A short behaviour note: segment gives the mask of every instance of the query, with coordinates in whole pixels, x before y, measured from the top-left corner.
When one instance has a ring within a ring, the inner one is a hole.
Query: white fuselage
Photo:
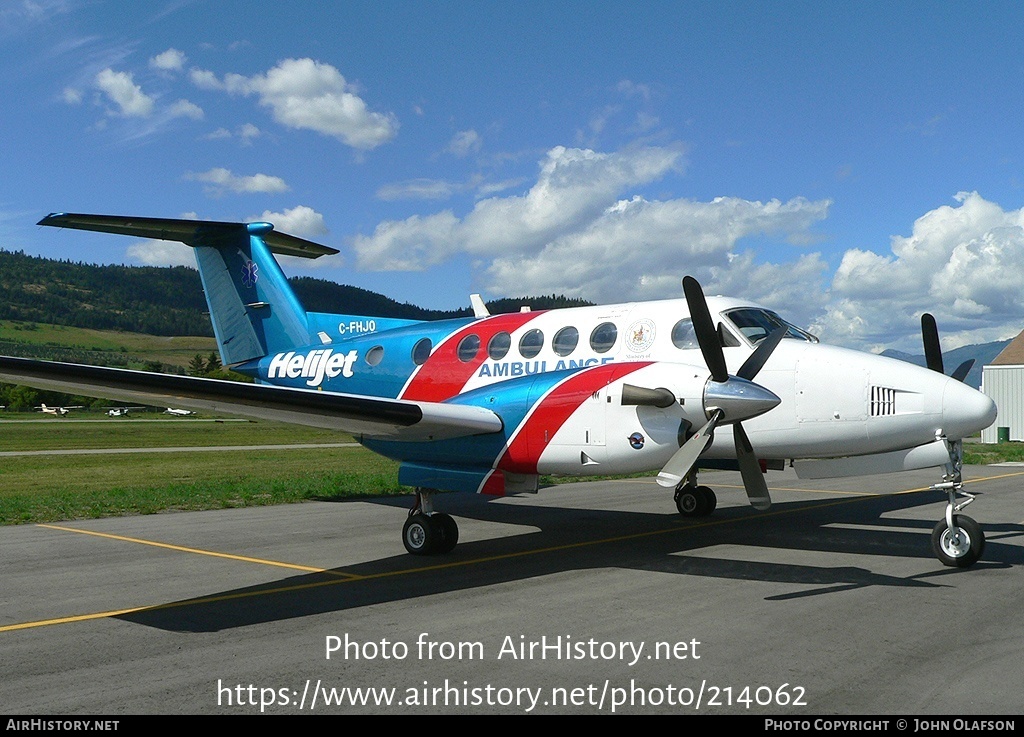
[[[462,389],[466,392],[520,375],[611,363],[640,363],[640,368],[600,389],[575,409],[550,440],[538,463],[539,473],[599,473],[610,467],[619,473],[661,466],[679,448],[682,419],[695,430],[707,420],[703,391],[710,377],[695,338],[688,337],[684,322],[690,316],[684,299],[548,311],[538,315],[511,334],[511,349],[499,360],[486,359]],[[996,419],[993,401],[976,390],[936,372],[901,361],[819,343],[796,335],[783,339],[754,380],[779,397],[781,404],[762,415],[743,422],[757,456],[764,459],[799,459],[865,455],[917,447],[934,441],[940,435],[956,440],[980,431]],[[728,316],[736,310],[764,310],[755,304],[713,296],[707,300],[714,321],[726,333],[724,353],[730,374],[735,374],[757,345]],[[679,401],[666,408],[622,403],[624,385],[668,389]],[[710,458],[735,458],[731,425],[723,424],[703,456]],[[543,334],[538,352],[520,352],[520,341],[535,330]],[[565,328],[574,328],[579,340],[570,351],[554,337]],[[614,344],[605,350],[607,334],[591,341],[593,334],[608,323],[615,326]]]

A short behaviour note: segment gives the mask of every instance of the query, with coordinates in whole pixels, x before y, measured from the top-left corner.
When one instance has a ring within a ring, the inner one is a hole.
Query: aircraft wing
[[[161,406],[171,406],[343,431],[354,434],[405,441],[433,440],[499,432],[504,423],[497,414],[485,408],[432,402],[418,402],[174,375],[0,356],[0,381],[67,393]]]
[[[38,225],[76,229],[135,236],[152,239],[178,241],[191,245],[207,245],[221,237],[234,234],[248,226],[239,223],[160,218],[134,217],[65,213],[53,213],[43,218]],[[284,233],[260,229],[261,237],[272,252],[285,255],[315,258],[320,256],[337,254],[338,250]]]

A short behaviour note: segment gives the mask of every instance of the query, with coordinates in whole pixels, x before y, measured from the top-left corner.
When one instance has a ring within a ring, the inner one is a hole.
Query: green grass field
[[[199,336],[167,337],[118,331],[98,330],[50,324],[0,320],[0,341],[13,341],[43,348],[53,347],[129,355],[138,359],[156,361],[175,366],[186,367],[195,354],[206,356],[218,349],[213,338]]]
[[[397,480],[397,464],[358,447],[275,450],[271,449],[113,454],[0,456],[0,525],[162,512],[287,503],[305,500],[401,493]],[[39,420],[36,413],[29,421],[0,423],[0,451],[37,451],[76,448],[150,448],[352,442],[348,435],[269,422],[195,422],[186,417],[166,422],[140,418],[107,418],[92,422],[73,422],[66,419]]]
[[[295,449],[239,449],[197,452],[151,452],[124,454],[0,456],[0,524],[16,524],[136,514],[277,504],[358,496],[410,493],[396,482],[398,464],[358,447]],[[72,412],[67,419],[45,418],[39,413],[0,413],[0,453],[74,449],[160,448],[345,443],[353,440],[346,434],[269,422],[229,421],[194,421],[190,418],[169,418],[158,413],[125,418],[108,418],[97,413]],[[1024,461],[1024,443],[985,445],[965,444],[966,463],[983,464],[1012,460]],[[545,477],[544,485],[578,479]]]

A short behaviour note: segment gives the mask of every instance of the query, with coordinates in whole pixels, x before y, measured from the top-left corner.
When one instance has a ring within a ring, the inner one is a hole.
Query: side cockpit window
[[[775,313],[761,308],[742,308],[726,312],[724,315],[749,342],[756,344],[780,327],[786,329],[785,338],[802,340],[808,342],[818,342],[816,337],[784,320]]]

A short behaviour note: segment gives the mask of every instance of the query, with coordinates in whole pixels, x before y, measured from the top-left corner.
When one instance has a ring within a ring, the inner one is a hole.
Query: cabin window
[[[478,335],[474,334],[469,334],[462,339],[458,345],[457,352],[459,360],[465,363],[473,360],[477,355],[481,345],[481,341]]]
[[[614,345],[617,338],[617,328],[613,323],[607,322],[597,326],[591,334],[590,339],[591,348],[598,353],[607,353]]]
[[[696,336],[691,319],[685,318],[678,321],[673,327],[671,334],[671,340],[676,347],[683,350],[699,348]]]
[[[511,337],[509,333],[505,331],[501,331],[493,336],[488,343],[488,355],[493,360],[500,360],[506,356],[511,346]]]
[[[544,337],[543,332],[538,329],[532,329],[524,334],[519,342],[519,351],[522,356],[527,359],[535,357],[543,349]]]
[[[419,366],[426,362],[430,355],[432,348],[432,342],[430,338],[421,338],[413,347],[411,356],[415,365]]]
[[[579,332],[575,327],[567,326],[558,331],[555,335],[552,342],[552,348],[556,355],[563,357],[568,356],[574,351],[578,343],[579,337]]]
[[[366,353],[365,360],[368,365],[372,366],[376,366],[380,364],[384,356],[384,346],[378,345],[373,347]]]

